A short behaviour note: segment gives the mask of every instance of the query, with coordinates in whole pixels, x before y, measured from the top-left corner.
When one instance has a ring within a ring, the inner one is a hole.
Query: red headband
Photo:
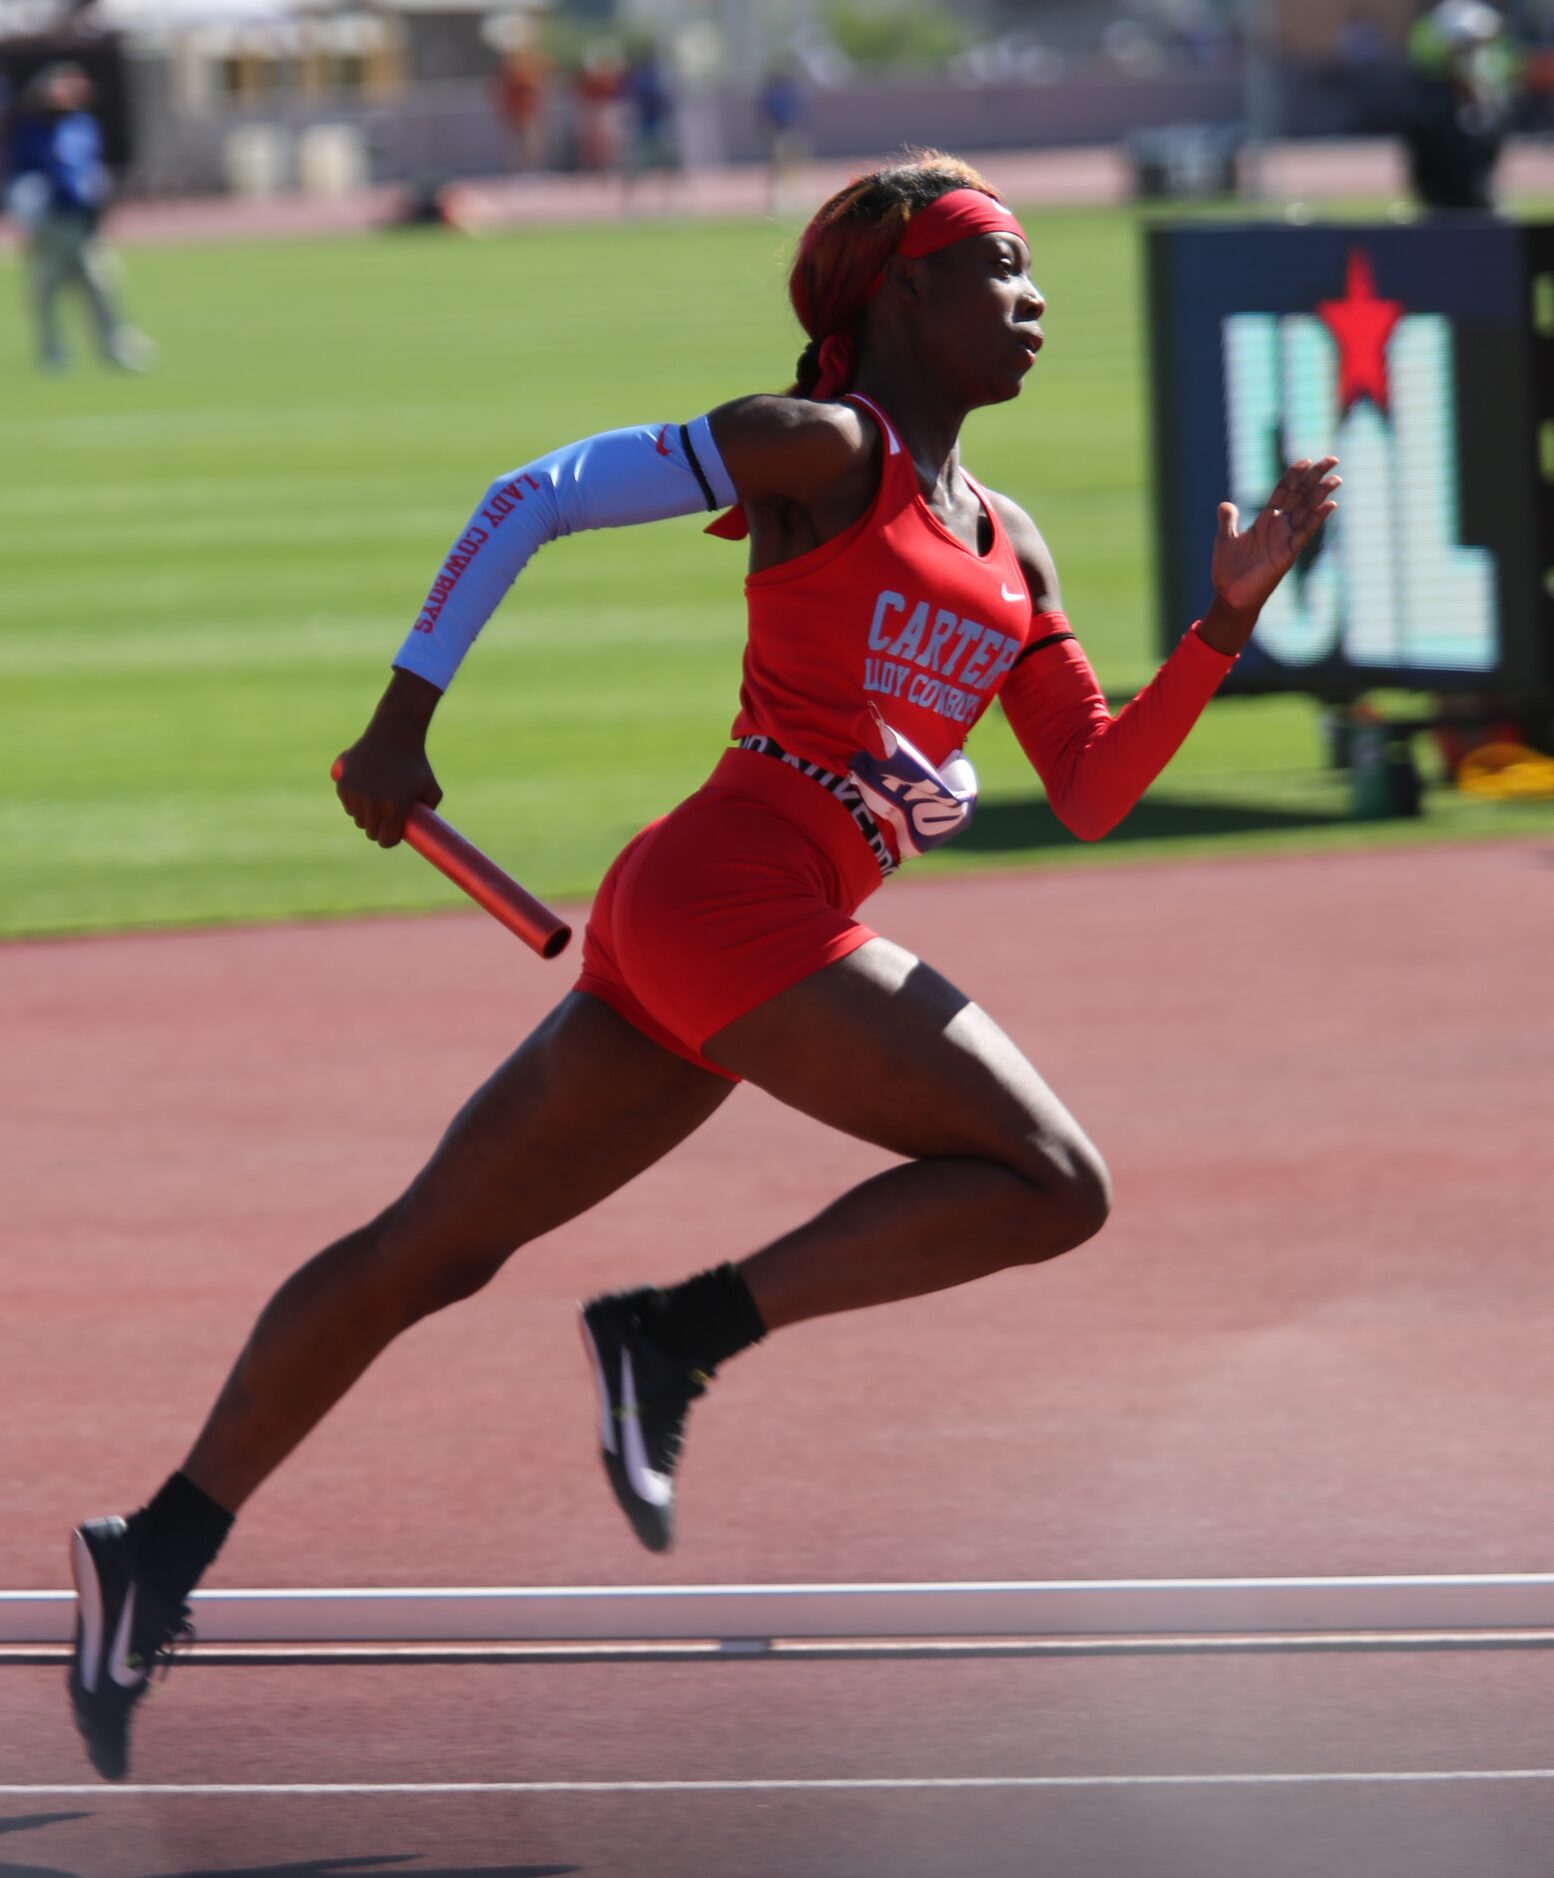
[[[979,189],[967,187],[949,191],[912,215],[891,254],[918,259],[977,235],[991,233],[1016,237],[1030,245],[1018,219],[1009,208]],[[827,336],[819,350],[820,376],[810,396],[819,400],[833,395],[851,381],[855,355],[855,343],[852,331]],[[865,301],[872,298],[884,284],[886,270],[882,264],[867,288]]]
[[[1004,204],[975,188],[961,188],[946,193],[911,217],[894,252],[910,258],[919,258],[980,233],[1006,234],[1027,241],[1018,218]],[[883,268],[869,291],[874,292],[883,280]]]
[[[988,233],[1010,235],[1030,244],[1015,213],[980,189],[966,187],[949,191],[912,215],[892,253],[917,259],[976,235]],[[819,401],[833,396],[851,382],[856,360],[856,343],[851,329],[826,335],[818,350],[819,378],[808,396]],[[704,531],[729,539],[741,539],[748,532],[742,505],[735,505]],[[865,301],[880,290],[885,277],[883,265],[869,285]]]

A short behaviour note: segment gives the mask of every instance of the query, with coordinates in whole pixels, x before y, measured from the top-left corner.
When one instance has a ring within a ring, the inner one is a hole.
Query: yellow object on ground
[[[1495,742],[1486,744],[1468,754],[1459,764],[1456,775],[1457,786],[1465,793],[1489,799],[1554,800],[1554,758],[1517,743]]]

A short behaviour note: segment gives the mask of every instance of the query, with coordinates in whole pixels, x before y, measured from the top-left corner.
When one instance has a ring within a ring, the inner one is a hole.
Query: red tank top
[[[739,711],[731,735],[766,734],[795,755],[845,774],[863,741],[859,726],[871,703],[935,765],[963,744],[1025,646],[1032,605],[1020,566],[991,503],[974,479],[964,476],[991,521],[992,546],[981,556],[958,540],[932,515],[921,495],[912,459],[881,409],[858,393],[848,397],[878,423],[883,441],[881,482],[869,509],[850,527],[809,553],[747,578],[748,628]]]

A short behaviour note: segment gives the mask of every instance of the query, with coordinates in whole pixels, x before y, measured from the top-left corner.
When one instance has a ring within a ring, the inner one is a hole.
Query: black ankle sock
[[[138,1568],[158,1596],[173,1609],[182,1605],[217,1555],[235,1518],[182,1473],[174,1473],[149,1503],[127,1521]]]
[[[667,1349],[696,1367],[711,1371],[736,1354],[764,1338],[767,1328],[742,1274],[729,1262],[657,1293],[646,1313],[654,1335]]]

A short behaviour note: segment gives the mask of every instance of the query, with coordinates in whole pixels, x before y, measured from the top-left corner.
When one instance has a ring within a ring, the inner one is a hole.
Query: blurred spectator
[[[622,77],[621,90],[629,111],[629,168],[634,177],[652,171],[671,176],[679,167],[679,152],[673,91],[663,59],[656,47],[644,44],[633,52]]]
[[[616,51],[608,41],[598,40],[586,47],[581,64],[572,81],[576,116],[576,159],[578,167],[592,172],[615,169],[620,151],[619,106],[622,95],[622,71]]]
[[[1422,205],[1433,210],[1492,210],[1494,174],[1520,93],[1522,61],[1499,10],[1476,0],[1444,0],[1423,10],[1411,29],[1408,41],[1410,100],[1406,133],[1413,186]]]
[[[509,51],[503,59],[496,85],[496,102],[499,115],[514,135],[517,168],[530,171],[546,168],[547,142],[547,105],[553,62],[538,44],[520,44]]]
[[[792,61],[782,61],[767,69],[756,95],[757,122],[768,163],[768,201],[771,214],[782,214],[786,203],[794,194],[793,185],[797,172],[810,153],[809,96]]]
[[[1332,69],[1340,97],[1343,120],[1341,128],[1347,134],[1370,134],[1396,126],[1388,123],[1389,80],[1393,72],[1392,53],[1384,26],[1369,7],[1354,7],[1340,25],[1334,39]]]
[[[60,318],[60,297],[69,288],[86,301],[100,351],[107,362],[127,370],[144,370],[149,362],[150,344],[122,319],[112,288],[115,265],[99,231],[111,191],[111,175],[104,161],[102,132],[92,110],[93,88],[87,73],[74,63],[62,62],[45,67],[27,85],[13,112],[8,131],[6,208],[22,230],[39,361],[45,370],[62,371],[69,360]]]

